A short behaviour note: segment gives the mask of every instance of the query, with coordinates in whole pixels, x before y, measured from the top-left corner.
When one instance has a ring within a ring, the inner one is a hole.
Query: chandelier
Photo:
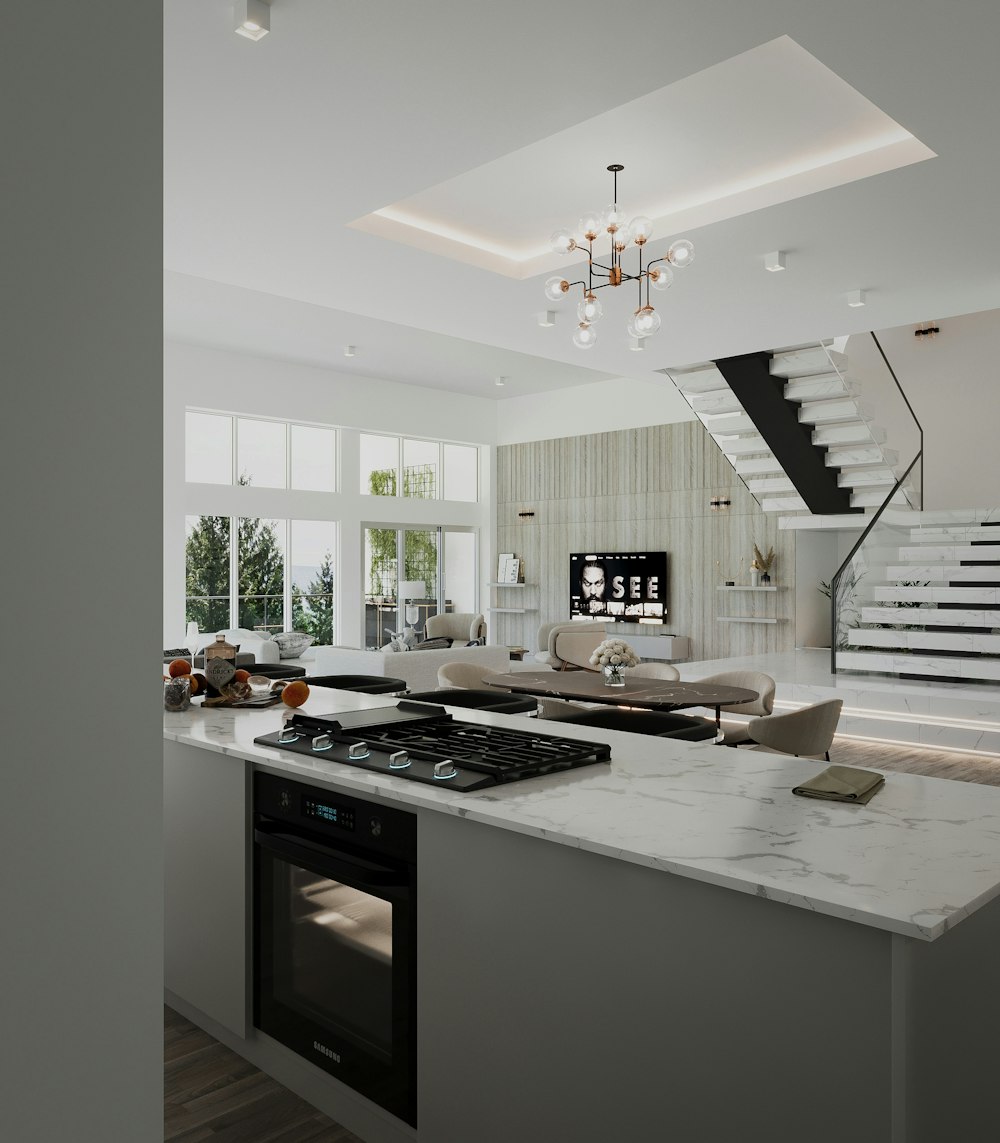
[[[568,255],[577,249],[586,249],[588,264],[586,280],[571,282],[559,275],[548,278],[544,286],[546,297],[553,301],[561,300],[573,286],[581,286],[584,294],[576,309],[579,323],[573,337],[574,344],[581,349],[591,349],[597,341],[594,323],[602,316],[603,308],[594,291],[610,286],[617,287],[626,282],[637,282],[638,306],[627,322],[627,332],[634,338],[641,339],[657,333],[662,320],[650,302],[650,289],[664,291],[673,284],[673,267],[682,268],[693,262],[694,248],[690,241],[681,238],[672,244],[664,257],[651,261],[643,268],[643,248],[652,235],[653,222],[645,216],[638,216],[625,223],[626,210],[618,204],[617,174],[624,169],[623,164],[612,164],[606,169],[614,175],[614,200],[601,212],[585,212],[578,224],[579,237],[568,229],[559,229],[551,237],[552,250]],[[610,236],[610,265],[594,260],[594,243],[604,232]],[[633,244],[639,251],[638,272],[625,272],[622,261],[624,251]]]

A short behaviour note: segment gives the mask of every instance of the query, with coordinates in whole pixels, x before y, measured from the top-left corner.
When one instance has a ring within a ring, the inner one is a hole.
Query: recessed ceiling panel
[[[931,150],[787,36],[770,42],[357,220],[354,227],[519,279],[562,268],[572,261],[550,251],[549,234],[563,226],[575,230],[577,219],[587,210],[600,210],[614,198],[609,163],[622,163],[617,196],[628,212],[653,218],[658,239],[934,157]]]

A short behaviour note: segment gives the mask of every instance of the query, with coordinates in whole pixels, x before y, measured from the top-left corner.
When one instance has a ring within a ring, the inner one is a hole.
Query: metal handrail
[[[923,457],[921,448],[874,515],[831,580],[831,672],[836,674],[837,634],[837,597],[841,578],[857,553],[862,546],[894,496],[903,484],[915,465]],[[921,496],[921,507],[923,502]]]
[[[874,331],[869,332],[884,362],[918,429],[920,442],[918,456],[923,454],[924,434],[922,426],[913,409]],[[920,480],[920,508],[922,511],[924,504],[924,484],[923,467],[921,467]]]

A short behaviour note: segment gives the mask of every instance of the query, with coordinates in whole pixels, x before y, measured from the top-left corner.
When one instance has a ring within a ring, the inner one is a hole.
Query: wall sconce
[[[922,327],[918,327],[914,332],[914,336],[921,342],[928,339],[933,339],[940,331],[939,325],[928,325]]]
[[[528,510],[520,510],[517,514],[519,519],[533,518],[535,515],[534,511]]]
[[[729,511],[731,507],[731,500],[727,497],[712,497],[710,501],[710,507],[711,511]]]

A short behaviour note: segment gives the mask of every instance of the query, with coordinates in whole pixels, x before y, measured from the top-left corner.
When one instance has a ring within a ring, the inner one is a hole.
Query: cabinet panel
[[[246,1037],[249,1020],[250,856],[249,819],[250,765],[244,760],[166,740],[164,744],[164,827],[165,987],[241,1037]]]

